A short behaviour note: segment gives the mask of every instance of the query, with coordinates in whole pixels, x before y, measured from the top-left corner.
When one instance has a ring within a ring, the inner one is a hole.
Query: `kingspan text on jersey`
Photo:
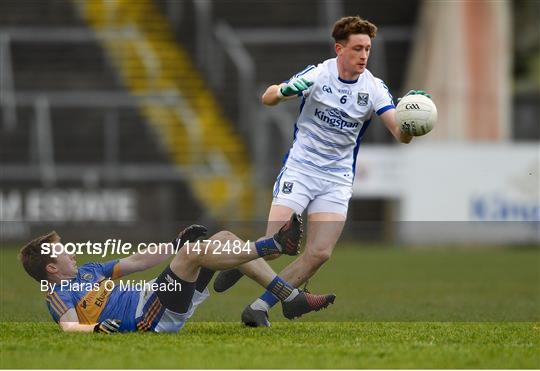
[[[322,111],[317,108],[315,110],[315,115],[317,118],[333,127],[339,127],[340,129],[347,128],[357,128],[359,124],[358,122],[349,122],[340,118],[333,118],[329,116],[323,111]]]

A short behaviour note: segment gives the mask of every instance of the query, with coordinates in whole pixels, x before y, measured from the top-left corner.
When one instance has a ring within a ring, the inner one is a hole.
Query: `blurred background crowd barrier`
[[[232,229],[252,238],[263,233],[270,202],[272,185],[291,142],[299,102],[290,102],[271,108],[263,107],[259,97],[267,85],[283,81],[306,66],[333,57],[332,23],[343,15],[360,15],[379,26],[368,68],[386,82],[395,98],[414,88],[431,91],[440,114],[436,130],[406,146],[398,145],[376,118],[365,137],[358,156],[355,189],[344,238],[413,244],[424,243],[532,244],[540,242],[540,164],[540,1],[518,1],[262,0],[79,0],[4,0],[0,2],[0,205],[2,244],[22,241],[54,227],[70,239],[103,238],[112,234],[135,239],[166,239],[181,226],[194,222]]]

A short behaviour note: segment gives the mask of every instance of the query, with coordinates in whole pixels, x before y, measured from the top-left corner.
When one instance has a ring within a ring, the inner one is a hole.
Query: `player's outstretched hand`
[[[107,319],[95,325],[94,330],[94,332],[101,333],[110,334],[117,333],[119,330],[121,321],[116,319]]]
[[[196,241],[200,238],[206,236],[207,232],[208,231],[206,227],[201,225],[193,224],[186,228],[181,232],[179,234],[176,241],[180,240],[178,246],[181,247],[187,242],[192,242]]]
[[[303,77],[294,77],[287,83],[280,88],[279,93],[284,97],[289,97],[297,95],[308,88],[313,85],[313,82],[308,80]]]
[[[426,96],[426,97],[431,99],[432,98],[430,94],[422,90],[411,90],[405,94],[404,97],[410,95],[422,95]],[[402,98],[401,97],[397,99],[398,104]]]

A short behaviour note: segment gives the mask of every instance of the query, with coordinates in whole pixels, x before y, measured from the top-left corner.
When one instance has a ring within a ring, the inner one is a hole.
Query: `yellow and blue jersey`
[[[88,263],[79,268],[76,277],[69,281],[70,285],[56,285],[52,294],[47,295],[47,306],[54,320],[58,322],[60,318],[68,309],[75,308],[80,324],[93,324],[108,319],[118,319],[122,321],[120,331],[133,331],[137,329],[136,312],[140,292],[135,290],[122,290],[116,284],[111,291],[111,284],[107,285],[108,279],[118,278],[118,259],[104,263]]]

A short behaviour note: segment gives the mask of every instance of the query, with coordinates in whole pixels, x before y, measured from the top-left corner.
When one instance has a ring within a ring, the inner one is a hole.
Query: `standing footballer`
[[[370,124],[372,115],[376,113],[389,131],[400,143],[409,143],[413,137],[401,129],[395,118],[396,110],[390,93],[386,85],[366,68],[371,49],[371,43],[376,34],[377,26],[358,16],[343,17],[335,23],[332,34],[335,41],[336,58],[329,59],[316,66],[310,65],[284,83],[268,87],[261,98],[264,105],[272,106],[286,100],[302,97],[300,114],[295,125],[293,143],[275,183],[272,203],[268,218],[267,235],[275,233],[280,225],[294,213],[302,213],[307,207],[308,221],[308,232],[305,252],[281,272],[280,276],[297,287],[307,281],[329,258],[342,232],[346,218],[355,172],[356,158],[362,138]],[[242,321],[248,326],[269,326],[268,310],[280,300],[267,290],[262,296],[246,307],[242,315]],[[259,259],[242,265],[237,269],[221,272],[214,283],[216,291],[221,292],[232,286],[245,274],[252,277],[266,261]],[[415,94],[429,95],[422,91],[411,91],[406,95]]]

